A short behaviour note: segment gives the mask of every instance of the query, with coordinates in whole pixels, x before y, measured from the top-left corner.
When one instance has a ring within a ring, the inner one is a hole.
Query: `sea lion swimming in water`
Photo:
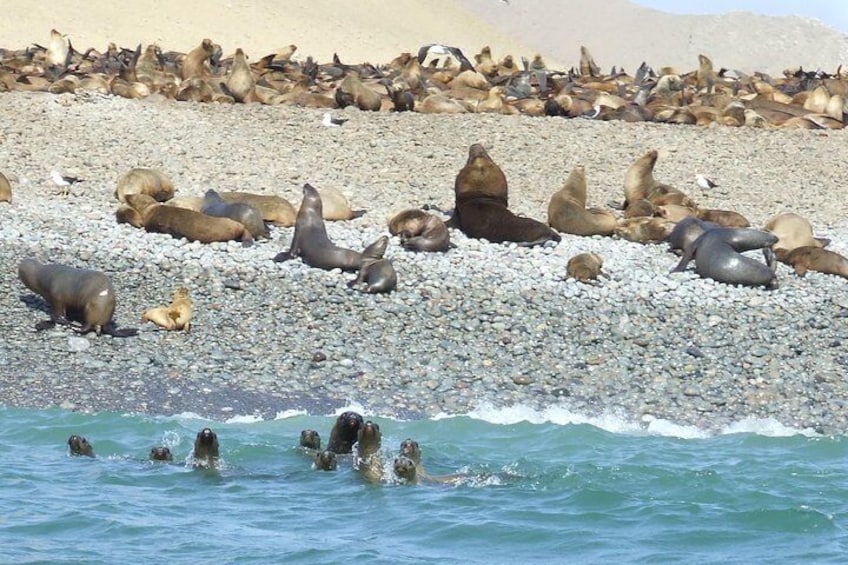
[[[93,447],[85,437],[77,435],[71,435],[68,440],[67,443],[69,447],[69,454],[73,456],[82,456],[93,457],[95,456]]]
[[[714,228],[706,231],[684,249],[683,257],[672,272],[682,272],[691,260],[695,260],[695,270],[701,276],[725,283],[752,286],[764,286],[770,289],[776,288],[775,260],[772,247],[778,240],[777,236],[769,232],[747,228]],[[762,263],[741,254],[742,252],[762,248],[767,264]]]
[[[362,416],[356,412],[352,411],[346,411],[338,416],[331,431],[328,442],[327,449],[337,454],[348,454],[352,453],[353,444],[357,441],[358,432],[364,421]]]
[[[313,465],[316,470],[332,471],[337,469],[337,457],[335,453],[329,450],[324,450],[316,453],[313,461]]]
[[[377,483],[381,481],[383,463],[380,451],[382,435],[380,428],[378,424],[369,420],[364,423],[359,429],[357,437],[357,447],[355,467],[366,480],[373,483]]]
[[[470,145],[468,160],[457,176],[455,182],[455,202],[454,215],[448,225],[459,229],[469,237],[485,239],[492,243],[515,242],[523,246],[541,245],[548,241],[560,242],[561,237],[558,233],[543,223],[533,219],[516,215],[508,209],[508,190],[505,175],[480,144]]]
[[[173,456],[169,448],[165,446],[158,446],[151,449],[149,455],[149,459],[152,461],[173,461]]]
[[[50,320],[39,322],[36,326],[37,331],[53,327],[56,323],[73,326],[72,322],[79,322],[82,326],[74,329],[83,335],[93,330],[99,335],[103,333],[116,337],[127,337],[137,335],[137,330],[133,328],[117,329],[113,320],[113,316],[116,304],[116,295],[110,279],[99,271],[80,269],[59,264],[41,264],[32,259],[24,259],[19,263],[18,272],[19,278],[25,286],[43,298],[50,307]]]
[[[197,433],[192,456],[194,465],[201,467],[213,467],[217,462],[219,455],[219,444],[217,435],[214,431],[207,427]]]
[[[299,447],[311,450],[320,450],[321,444],[321,439],[319,434],[316,430],[310,429],[306,429],[301,431],[299,443]]]

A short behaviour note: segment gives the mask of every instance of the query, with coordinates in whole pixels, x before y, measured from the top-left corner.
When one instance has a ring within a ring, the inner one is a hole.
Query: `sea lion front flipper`
[[[831,239],[829,238],[817,237],[813,238],[820,243],[822,248],[825,248],[830,245],[831,241]]]
[[[54,328],[56,323],[53,319],[44,320],[36,323],[35,327],[36,331],[41,331]]]
[[[273,259],[274,262],[283,262],[291,260],[296,257],[289,251],[284,251],[277,254]]]
[[[683,250],[683,254],[678,264],[670,271],[671,273],[678,272],[683,272],[694,257],[696,245],[694,243],[687,248]]]
[[[767,265],[773,272],[776,270],[776,258],[774,250],[772,246],[767,246],[762,249],[764,258]]]
[[[123,338],[126,337],[132,337],[138,334],[138,328],[126,328],[118,329],[115,325],[110,323],[102,328],[102,333],[115,337]]]

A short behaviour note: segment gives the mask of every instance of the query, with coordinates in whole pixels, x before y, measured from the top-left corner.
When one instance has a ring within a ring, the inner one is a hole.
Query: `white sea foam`
[[[771,418],[745,418],[726,427],[722,430],[722,434],[750,433],[770,437],[786,437],[798,435],[813,437],[820,435],[810,428],[800,429],[784,425],[776,420]]]
[[[308,415],[307,411],[303,410],[295,409],[290,409],[277,412],[273,419],[276,420],[283,420],[299,416],[303,416]]]

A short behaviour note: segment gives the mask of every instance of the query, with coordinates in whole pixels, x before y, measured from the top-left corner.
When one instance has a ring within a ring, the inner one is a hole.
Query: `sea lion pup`
[[[72,456],[82,456],[93,457],[95,456],[93,447],[85,437],[77,435],[71,435],[67,442],[69,449],[69,454]]]
[[[658,243],[667,239],[676,223],[663,218],[653,217],[636,217],[627,219],[620,220],[617,225],[614,234],[629,241],[645,243]]]
[[[267,195],[235,191],[237,192],[219,192],[219,196],[224,200],[228,202],[240,202],[248,204],[257,209],[265,222],[269,222],[277,226],[284,227],[292,227],[295,223],[296,211],[290,202],[286,199],[277,195]]]
[[[650,150],[631,164],[625,174],[624,182],[625,202],[624,207],[627,208],[631,203],[641,199],[647,199],[657,184],[652,173],[659,153],[655,150]]]
[[[594,253],[581,253],[570,258],[567,263],[566,269],[568,277],[573,278],[580,282],[587,282],[597,280],[598,276],[607,276],[601,271],[603,263],[602,257]]]
[[[363,212],[353,210],[347,197],[338,189],[334,187],[323,187],[317,189],[322,201],[322,216],[324,220],[335,221],[343,221],[353,219],[362,215]]]
[[[363,423],[363,417],[355,411],[346,411],[338,416],[330,433],[327,449],[337,454],[351,454],[353,445],[357,440],[359,430]]]
[[[42,264],[32,259],[24,259],[19,263],[18,270],[19,280],[28,288],[42,297],[50,306],[50,320],[39,322],[36,326],[37,331],[53,327],[56,323],[73,326],[72,322],[79,322],[82,326],[74,329],[83,335],[94,330],[98,335],[102,333],[116,337],[129,337],[137,334],[137,329],[133,328],[117,329],[112,318],[116,304],[116,295],[109,277],[103,273],[95,270],[79,269],[59,264]]]
[[[182,62],[180,70],[183,81],[195,78],[205,78],[213,76],[211,64],[216,64],[213,60],[217,53],[220,57],[220,48],[213,43],[211,39],[204,38],[199,46],[188,52]]]
[[[259,211],[251,205],[243,202],[228,202],[222,199],[214,189],[210,189],[205,192],[200,212],[212,216],[229,218],[242,224],[251,234],[254,239],[264,238],[265,239],[269,238],[267,227]]]
[[[195,439],[192,457],[194,466],[203,467],[213,467],[219,458],[219,444],[217,435],[214,431],[207,427],[198,432]]]
[[[729,210],[709,209],[699,208],[696,213],[697,217],[702,220],[708,221],[719,225],[725,227],[743,228],[750,227],[750,222],[741,214],[737,212]]]
[[[382,436],[380,428],[378,424],[369,420],[364,423],[360,428],[357,435],[355,468],[368,481],[374,483],[379,483],[382,478],[382,471],[383,463],[381,455],[381,442]]]
[[[173,456],[169,448],[165,446],[158,446],[151,449],[149,455],[149,459],[152,461],[173,461]]]
[[[361,292],[374,293],[387,293],[395,289],[397,285],[397,274],[389,259],[383,258],[388,242],[388,236],[382,236],[368,248],[381,258],[372,258],[363,256],[357,277],[346,284],[350,288],[361,286]]]
[[[301,431],[299,443],[299,447],[310,450],[320,450],[321,446],[321,439],[319,434],[316,430],[310,429],[305,429]]]
[[[777,288],[774,255],[772,247],[779,239],[769,232],[748,228],[714,228],[706,231],[686,248],[680,261],[671,272],[682,272],[693,258],[695,262],[695,270],[700,276],[729,284],[737,284],[749,286],[765,286],[770,289]],[[741,254],[742,252],[761,248],[768,264],[764,264]]]
[[[523,246],[539,245],[549,241],[560,242],[561,236],[548,226],[536,220],[516,215],[508,209],[508,189],[505,175],[480,144],[472,144],[469,149],[469,156],[465,165],[458,174],[455,181],[455,205],[454,214],[448,225],[458,228],[469,237],[485,239],[492,243],[515,242]]]
[[[667,240],[671,251],[680,253],[689,246],[708,229],[719,227],[718,225],[713,223],[702,220],[694,216],[690,216],[677,222],[668,236]]]
[[[393,471],[396,477],[407,484],[420,484],[420,479],[417,466],[411,458],[402,455],[395,458],[393,462]]]
[[[778,241],[774,246],[775,253],[778,259],[782,261],[787,254],[794,249],[807,246],[825,247],[831,242],[827,239],[814,237],[812,224],[806,219],[795,213],[782,213],[773,217],[766,222],[764,229],[771,232],[778,237]]]
[[[599,235],[610,235],[614,232],[617,221],[616,217],[610,212],[596,208],[586,208],[586,184],[585,169],[583,165],[577,165],[571,172],[562,188],[551,196],[548,207],[548,224],[559,232],[582,236]]]
[[[169,331],[175,329],[175,323],[169,314],[169,307],[165,306],[160,306],[147,309],[143,312],[141,318],[142,322],[151,322],[164,329]]]
[[[11,185],[7,177],[0,171],[0,202],[5,202],[12,203],[12,192]]]
[[[133,168],[119,179],[115,192],[115,197],[122,202],[127,203],[126,196],[130,194],[145,194],[150,196],[156,200],[161,202],[173,198],[175,191],[174,185],[161,171],[151,168]]]
[[[446,251],[451,247],[449,231],[445,222],[436,216],[419,209],[406,209],[393,216],[389,221],[389,230],[391,234],[399,236],[401,245],[405,249],[415,251],[440,252]]]
[[[640,217],[649,217],[654,215],[657,211],[653,203],[647,199],[640,199],[633,202],[629,203],[624,211],[623,217],[626,219]]]
[[[316,470],[333,471],[337,469],[337,457],[335,453],[329,450],[324,450],[316,453],[313,460],[313,465]]]
[[[276,263],[299,257],[309,266],[326,270],[338,268],[344,271],[358,271],[364,258],[381,259],[382,255],[378,253],[380,246],[380,240],[375,241],[361,253],[334,245],[328,237],[322,214],[322,200],[317,190],[307,182],[303,188],[303,198],[296,219],[294,232],[289,251],[280,253],[273,258]]]
[[[808,271],[812,271],[835,275],[848,279],[848,259],[841,254],[815,246],[800,246],[785,253],[781,261],[791,266],[799,276],[804,276]]]
[[[190,331],[192,312],[192,302],[189,296],[189,290],[185,287],[179,287],[174,293],[173,299],[171,305],[151,308],[144,311],[142,315],[142,321],[149,321],[167,330],[181,330]]]
[[[255,92],[256,81],[251,68],[247,62],[247,58],[244,52],[241,48],[237,48],[235,52],[232,65],[228,76],[225,83],[226,89],[236,102],[250,102],[255,101]]]
[[[183,237],[191,241],[206,243],[236,240],[242,241],[244,247],[253,244],[253,237],[244,225],[228,218],[215,217],[191,210],[157,203],[153,198],[144,194],[129,194],[126,201],[141,214],[141,223],[147,231],[157,233],[165,233],[177,238]]]

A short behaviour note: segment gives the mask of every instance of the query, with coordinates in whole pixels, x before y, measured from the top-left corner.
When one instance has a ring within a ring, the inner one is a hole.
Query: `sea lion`
[[[182,62],[181,70],[181,76],[184,82],[194,78],[204,78],[212,76],[212,65],[217,65],[216,56],[220,57],[221,51],[220,47],[213,43],[211,39],[204,38],[199,46],[188,52]]]
[[[602,271],[603,260],[598,254],[592,253],[581,253],[570,258],[567,262],[566,269],[568,277],[573,278],[581,282],[587,282],[597,280],[598,276],[606,276]]]
[[[161,202],[173,198],[175,191],[174,185],[161,171],[151,168],[133,168],[119,179],[115,192],[115,197],[122,202],[127,203],[126,196],[130,194],[146,194]]]
[[[629,241],[645,243],[655,243],[666,240],[676,223],[663,218],[653,217],[636,217],[627,219],[620,220],[617,225],[614,234]]]
[[[95,456],[93,447],[85,437],[77,435],[71,435],[68,440],[67,443],[69,447],[69,454],[73,456],[82,456],[93,457]]]
[[[352,453],[353,444],[357,441],[358,432],[363,423],[363,417],[359,414],[353,411],[347,411],[338,416],[330,433],[327,449],[337,454],[347,454]]]
[[[451,247],[449,231],[445,222],[436,216],[419,209],[408,209],[400,212],[392,217],[389,222],[389,230],[391,234],[399,236],[401,245],[405,249],[413,251],[441,252],[446,251]]]
[[[173,461],[173,456],[169,448],[165,446],[158,446],[150,449],[149,459],[153,461]]]
[[[693,258],[695,262],[695,271],[701,276],[725,283],[752,286],[764,286],[770,289],[777,288],[774,254],[771,247],[779,240],[776,236],[769,232],[748,228],[713,228],[706,231],[686,248],[680,261],[671,272],[682,272]],[[742,252],[762,248],[767,264],[762,263],[741,254]]]
[[[204,198],[199,196],[191,196],[185,195],[183,196],[175,197],[167,200],[163,203],[170,206],[192,210],[200,212],[203,204]]]
[[[586,208],[587,193],[585,171],[585,166],[577,165],[572,170],[562,188],[551,196],[548,207],[548,224],[559,232],[582,236],[599,235],[610,235],[614,232],[617,220],[613,214],[607,211],[596,208]]]
[[[12,203],[12,192],[11,185],[7,177],[0,171],[0,202],[5,202]]]
[[[205,467],[213,467],[217,461],[219,456],[219,444],[217,435],[214,431],[207,427],[198,432],[195,439],[192,457],[194,466]]]
[[[418,484],[420,481],[417,464],[410,458],[402,455],[395,458],[393,462],[393,470],[396,477],[404,482],[408,484]]]
[[[210,216],[196,211],[161,204],[145,194],[130,194],[126,197],[129,205],[136,209],[141,215],[141,223],[148,232],[163,233],[179,238],[183,237],[191,241],[206,243],[236,240],[240,240],[244,246],[249,246],[254,242],[249,230],[242,224],[228,218]]]
[[[228,76],[225,83],[227,90],[236,102],[250,102],[255,100],[255,95],[254,93],[256,82],[255,78],[251,69],[247,62],[247,58],[242,48],[237,48],[234,55],[232,65]]]
[[[677,222],[668,236],[669,249],[673,251],[681,252],[689,246],[708,229],[719,227],[718,225],[700,219],[694,216],[690,216]]]
[[[76,268],[59,264],[42,264],[32,259],[24,259],[19,263],[18,270],[19,280],[28,288],[43,298],[50,307],[50,320],[39,322],[36,326],[37,331],[53,327],[56,323],[73,326],[72,322],[79,322],[82,326],[74,329],[83,335],[93,330],[99,335],[103,333],[116,337],[129,337],[137,334],[137,328],[117,329],[112,318],[116,304],[116,295],[109,277],[100,271]]]
[[[382,435],[380,428],[378,424],[369,420],[364,423],[360,428],[357,435],[355,467],[366,480],[373,483],[378,483],[382,478],[382,470],[383,464],[380,451]]]
[[[624,182],[625,202],[625,208],[632,202],[642,199],[647,199],[648,195],[653,191],[657,183],[653,175],[653,170],[658,157],[658,152],[655,150],[650,150],[631,164],[625,174]]]
[[[709,209],[699,208],[696,213],[697,217],[702,220],[708,221],[724,227],[743,228],[750,227],[750,222],[741,214],[737,212],[729,210]]]
[[[299,257],[309,266],[326,270],[338,268],[344,271],[355,271],[359,269],[364,258],[381,259],[382,255],[377,252],[380,247],[380,240],[375,241],[361,253],[334,245],[328,237],[322,214],[322,201],[317,189],[308,183],[303,185],[303,198],[296,219],[294,232],[289,251],[281,253],[274,257],[274,261],[280,262]]]
[[[151,322],[164,329],[169,331],[175,329],[175,321],[169,316],[170,308],[167,306],[160,306],[147,309],[143,312],[141,318],[142,322]]]
[[[267,239],[269,236],[267,228],[259,211],[250,204],[238,202],[228,202],[222,199],[218,193],[213,189],[209,189],[205,193],[201,207],[200,212],[212,216],[229,218],[242,224],[251,234],[254,239],[262,238]]]
[[[782,213],[773,217],[766,222],[764,229],[773,233],[779,238],[774,247],[777,258],[782,261],[784,256],[794,249],[807,246],[825,247],[831,242],[827,239],[814,237],[812,224],[806,219],[795,213]]]
[[[369,111],[380,111],[382,104],[382,100],[379,94],[362,83],[357,73],[353,72],[346,75],[337,88],[335,94],[335,100],[340,108],[344,108],[349,105],[356,105],[360,110]]]
[[[783,262],[793,267],[796,273],[800,276],[804,276],[808,271],[812,271],[835,275],[848,279],[848,259],[841,254],[816,246],[804,246],[797,247],[785,254],[782,259]]]
[[[395,289],[397,284],[397,273],[389,260],[382,257],[388,244],[388,236],[382,236],[369,247],[374,255],[382,258],[373,258],[363,256],[357,277],[348,282],[348,287],[352,288],[362,285],[362,291],[369,293],[382,293],[389,292]]]
[[[306,429],[301,431],[299,443],[299,446],[311,450],[320,450],[321,444],[321,439],[319,434],[316,430],[310,429]]]
[[[353,219],[362,215],[362,212],[353,210],[348,199],[338,188],[332,187],[323,187],[317,189],[322,202],[322,216],[324,220],[335,221],[343,221]]]
[[[149,321],[167,330],[181,330],[190,331],[190,324],[192,316],[192,302],[189,296],[189,290],[185,287],[179,287],[174,293],[172,303],[168,306],[163,306],[151,308],[144,311],[142,315],[142,321]]]
[[[296,211],[290,202],[286,199],[277,195],[272,195],[256,194],[244,192],[220,192],[219,195],[222,199],[228,202],[241,202],[251,205],[259,211],[264,221],[268,222],[281,227],[292,227],[295,223]]]
[[[329,450],[324,450],[315,454],[313,463],[315,470],[332,471],[337,469],[337,457],[335,453]]]
[[[561,238],[559,234],[548,226],[534,219],[517,216],[508,209],[508,189],[505,176],[500,168],[495,164],[481,144],[470,145],[468,160],[457,176],[455,182],[455,204],[454,215],[449,224],[457,227],[469,237],[485,239],[492,243],[513,242],[526,246],[543,244],[548,241],[560,242]]]
[[[650,217],[656,214],[656,209],[653,203],[649,200],[645,198],[641,198],[633,202],[628,203],[624,211],[623,217],[627,219],[639,217]]]

